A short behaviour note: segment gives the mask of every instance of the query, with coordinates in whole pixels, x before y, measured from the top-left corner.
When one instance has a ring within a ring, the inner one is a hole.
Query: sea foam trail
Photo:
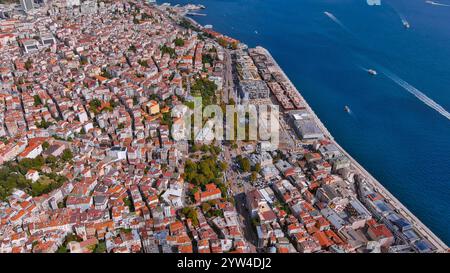
[[[351,35],[352,33],[338,18],[330,12],[326,11],[324,11],[324,14],[327,16],[333,21],[346,31],[350,33]]]
[[[419,90],[410,84],[388,70],[383,67],[382,71],[385,75],[400,86],[420,100],[427,105],[445,117],[450,120],[450,113],[447,111],[440,105],[427,96]],[[354,36],[350,30],[338,19],[330,12],[325,11],[324,14],[327,16],[353,36]],[[356,54],[364,59],[368,59],[366,57]],[[403,16],[397,12],[401,19]],[[364,67],[360,67],[367,71]]]
[[[392,5],[388,3],[387,4],[390,8],[391,6],[391,8],[399,17],[402,23],[403,24],[409,23],[408,22],[405,16],[401,13]]]
[[[450,7],[450,5],[448,4],[444,4],[434,1],[427,1],[425,2],[431,5],[446,7]]]
[[[419,90],[410,84],[391,72],[386,69],[383,69],[383,73],[389,78],[407,91],[412,94],[424,103],[445,117],[450,120],[450,113],[447,111],[440,105],[427,96]]]
[[[365,71],[368,72],[370,71],[370,69],[362,66],[360,65],[357,66],[360,68],[360,69]]]

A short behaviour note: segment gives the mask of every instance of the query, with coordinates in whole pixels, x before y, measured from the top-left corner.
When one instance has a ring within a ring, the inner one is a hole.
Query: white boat
[[[331,18],[332,17],[333,17],[335,16],[331,13],[327,11],[324,11],[324,14]]]
[[[373,75],[377,75],[377,72],[375,70],[371,69],[367,70],[369,74]]]
[[[434,1],[425,1],[426,3],[431,5],[440,6],[449,7],[450,5],[448,4],[444,4]]]
[[[402,22],[405,28],[410,28],[410,23],[409,25],[408,21],[404,20],[402,20]]]
[[[347,105],[344,107],[344,111],[348,113],[350,113],[351,110],[350,109]]]

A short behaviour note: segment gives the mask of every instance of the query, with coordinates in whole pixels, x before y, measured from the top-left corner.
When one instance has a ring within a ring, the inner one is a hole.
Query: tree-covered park
[[[67,181],[66,177],[57,174],[53,172],[43,174],[34,184],[32,181],[25,178],[26,173],[30,170],[40,171],[44,165],[52,165],[54,157],[50,157],[45,159],[41,156],[37,157],[33,159],[25,158],[18,162],[6,162],[0,168],[0,200],[5,200],[13,192],[14,188],[20,189],[33,196],[39,196],[43,194],[51,192],[51,191],[60,187]],[[65,159],[68,160],[70,156],[66,151]]]
[[[202,102],[204,106],[210,105],[216,103],[216,96],[217,86],[214,82],[209,80],[210,79],[202,78],[198,78],[191,86],[191,93],[193,96],[197,96],[202,97]]]

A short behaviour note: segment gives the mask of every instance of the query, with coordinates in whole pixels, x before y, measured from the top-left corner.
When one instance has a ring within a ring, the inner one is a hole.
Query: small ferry
[[[408,21],[404,20],[402,20],[402,22],[405,28],[410,28],[410,23],[409,25]]]
[[[348,113],[350,113],[350,109],[349,106],[346,105],[344,108],[344,111]]]
[[[378,74],[377,73],[375,70],[371,69],[370,69],[368,70],[367,70],[369,74],[374,75],[374,76]]]
[[[438,5],[440,4],[434,1],[425,1],[425,3],[433,5]]]
[[[448,4],[444,4],[434,1],[425,1],[426,3],[431,5],[442,6],[449,7],[450,5]]]

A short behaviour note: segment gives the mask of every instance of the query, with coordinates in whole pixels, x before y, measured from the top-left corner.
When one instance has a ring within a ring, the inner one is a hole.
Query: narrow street
[[[225,66],[224,73],[224,84],[223,88],[222,101],[226,104],[228,104],[231,97],[235,101],[236,101],[234,89],[233,77],[232,72],[232,60],[231,55],[229,50],[225,50],[224,59]]]

